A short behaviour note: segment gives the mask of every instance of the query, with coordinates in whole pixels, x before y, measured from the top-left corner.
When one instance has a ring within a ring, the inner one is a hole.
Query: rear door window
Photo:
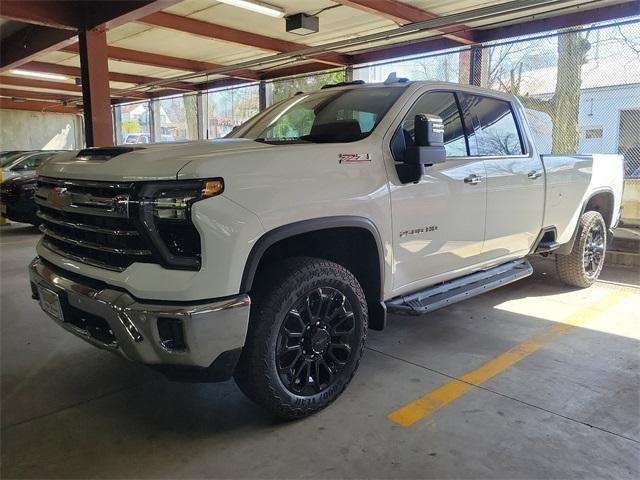
[[[525,153],[522,143],[520,133],[511,106],[508,101],[460,92],[459,97],[467,125],[470,154],[474,156],[508,156],[521,155]]]

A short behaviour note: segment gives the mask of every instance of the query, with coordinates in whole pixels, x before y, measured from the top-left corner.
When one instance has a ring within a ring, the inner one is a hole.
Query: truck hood
[[[105,151],[112,151],[113,156],[107,159],[103,156],[92,157],[90,153],[92,149],[58,155],[47,162],[38,171],[38,175],[57,178],[102,181],[116,181],[121,182],[177,179],[178,172],[188,164],[194,161],[205,162],[212,161],[221,156],[236,155],[255,150],[274,148],[272,146],[245,139],[217,139],[217,140],[162,144],[152,144],[128,151],[127,147],[114,147]]]

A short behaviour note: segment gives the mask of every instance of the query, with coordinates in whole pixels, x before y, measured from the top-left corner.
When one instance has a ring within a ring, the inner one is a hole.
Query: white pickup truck
[[[328,405],[343,392],[361,361],[367,329],[384,329],[387,313],[421,314],[531,275],[528,254],[555,254],[559,276],[568,284],[586,288],[599,277],[609,236],[619,219],[623,181],[623,160],[617,155],[538,155],[521,105],[512,95],[454,84],[390,80],[382,84],[345,83],[294,96],[263,111],[223,139],[190,143],[99,148],[59,155],[41,169],[36,197],[44,235],[30,268],[32,292],[44,311],[63,327],[95,345],[156,368],[175,380],[220,381],[234,376],[241,389],[255,402],[286,418],[303,417]]]

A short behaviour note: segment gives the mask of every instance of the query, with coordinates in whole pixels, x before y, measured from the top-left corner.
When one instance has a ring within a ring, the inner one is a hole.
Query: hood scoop
[[[77,155],[76,158],[84,161],[99,162],[107,161],[117,156],[137,150],[141,150],[145,147],[133,146],[120,146],[116,147],[104,147],[88,148],[80,150]]]

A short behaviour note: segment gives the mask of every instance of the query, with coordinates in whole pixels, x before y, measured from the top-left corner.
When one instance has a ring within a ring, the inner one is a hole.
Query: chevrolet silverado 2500
[[[387,312],[418,315],[526,277],[532,272],[527,255],[555,254],[558,274],[567,284],[588,288],[600,275],[608,239],[619,218],[623,181],[621,157],[614,155],[540,155],[533,144],[522,105],[511,95],[455,84],[390,80],[382,84],[340,83],[310,94],[302,93],[264,110],[223,139],[190,143],[98,148],[60,155],[41,168],[36,196],[43,235],[29,269],[34,298],[54,321],[90,343],[161,370],[170,378],[217,382],[234,376],[242,391],[259,404],[286,418],[303,417],[328,405],[344,391],[361,361],[367,328],[384,329]]]

